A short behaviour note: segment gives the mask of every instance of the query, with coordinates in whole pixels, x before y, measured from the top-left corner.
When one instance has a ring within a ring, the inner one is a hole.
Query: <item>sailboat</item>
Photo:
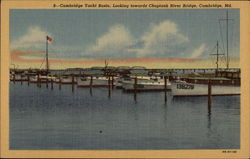
[[[239,95],[241,94],[240,89],[240,70],[238,71],[231,71],[229,68],[228,44],[228,27],[227,28],[227,57],[226,70],[220,71],[218,67],[218,56],[220,55],[218,51],[219,45],[217,40],[217,53],[212,55],[217,55],[216,67],[217,65],[216,70],[214,76],[196,76],[188,78],[184,80],[178,80],[172,83],[171,87],[173,96],[207,96],[208,94],[208,84],[212,85],[211,95],[215,96],[216,95]],[[230,20],[228,18],[228,11],[226,20]],[[228,21],[227,24],[228,25]]]
[[[53,39],[51,37],[47,36],[46,37],[46,70],[41,70],[36,72],[36,75],[32,74],[31,73],[29,81],[34,83],[38,82],[42,82],[40,83],[50,81],[52,80],[55,81],[55,77],[49,76],[47,75],[50,73],[49,68],[48,52],[48,43],[53,41]]]

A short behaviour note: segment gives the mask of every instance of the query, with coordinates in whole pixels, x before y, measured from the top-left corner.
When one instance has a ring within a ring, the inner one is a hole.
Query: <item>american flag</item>
[[[53,39],[51,37],[47,36],[47,40],[48,42],[52,42]]]

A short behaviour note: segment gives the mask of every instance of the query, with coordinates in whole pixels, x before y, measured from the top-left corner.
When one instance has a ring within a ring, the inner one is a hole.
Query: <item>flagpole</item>
[[[49,70],[48,54],[48,36],[46,36],[46,64],[47,74]]]

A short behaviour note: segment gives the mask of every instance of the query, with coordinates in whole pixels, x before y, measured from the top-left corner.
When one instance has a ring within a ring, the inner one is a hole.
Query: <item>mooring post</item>
[[[93,76],[90,76],[90,87],[92,90],[93,80]]]
[[[59,76],[59,90],[61,90],[61,84],[62,80],[61,82],[61,76]]]
[[[21,74],[21,86],[23,83],[23,78]]]
[[[108,95],[110,99],[111,93],[111,82],[110,75],[108,75]]]
[[[46,76],[46,88],[48,88],[48,76]]]
[[[72,92],[74,92],[74,75],[72,75]]]
[[[13,78],[13,82],[15,85],[16,78],[15,73],[14,71]]]
[[[137,98],[137,77],[135,77],[134,82],[134,99],[136,102]]]
[[[108,76],[108,87],[110,87],[110,76]]]
[[[167,79],[165,75],[164,77],[164,98],[165,104],[167,101]]]
[[[93,76],[90,76],[90,94],[92,97],[92,90],[93,80]]]
[[[53,90],[53,82],[52,75],[50,80],[51,84],[51,90]]]
[[[30,75],[28,73],[27,78],[28,78],[27,81],[28,87],[30,83]]]
[[[112,74],[112,91],[114,88],[114,76]]]
[[[37,87],[40,88],[41,88],[40,81],[40,74],[38,72],[37,81]]]
[[[208,108],[210,112],[211,107],[212,93],[211,80],[209,80],[208,83]]]

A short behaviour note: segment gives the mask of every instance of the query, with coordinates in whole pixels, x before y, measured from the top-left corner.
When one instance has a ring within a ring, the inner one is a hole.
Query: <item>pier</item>
[[[108,98],[112,98],[112,92],[117,86],[118,79],[123,77],[125,74],[129,79],[130,77],[132,82],[128,82],[128,86],[131,83],[131,87],[122,87],[124,93],[133,93],[134,101],[137,101],[138,95],[140,92],[144,92],[163,91],[164,103],[167,103],[168,96],[171,95],[175,96],[173,93],[169,83],[172,83],[180,80],[194,85],[199,84],[207,85],[207,90],[204,95],[208,96],[208,109],[211,110],[212,96],[215,94],[212,94],[212,87],[221,85],[228,86],[240,86],[240,69],[236,68],[232,68],[228,70],[222,69],[213,69],[209,68],[205,69],[147,69],[137,67],[139,68],[124,68],[124,70],[113,68],[106,69],[100,68],[77,69],[59,70],[52,70],[49,72],[46,70],[10,70],[10,82],[16,83],[20,82],[21,86],[26,81],[28,86],[33,83],[40,89],[44,84],[46,88],[50,88],[53,91],[56,84],[60,91],[64,85],[71,85],[71,92],[74,93],[76,89],[80,89],[80,87],[88,87],[90,95],[93,96],[93,87],[107,87],[107,94]],[[103,72],[102,74],[96,74],[95,71],[97,70]],[[153,87],[146,87],[151,81]],[[200,96],[199,94],[195,94],[191,96]],[[225,80],[224,77],[229,77],[229,79]],[[184,89],[184,85],[179,88]],[[188,94],[180,96],[190,96]],[[145,73],[136,73],[141,71]],[[214,76],[216,79],[211,80]],[[93,71],[93,74],[88,72]],[[228,95],[234,95],[233,93]],[[134,71],[135,73],[130,73]],[[146,83],[142,82],[146,81]]]

